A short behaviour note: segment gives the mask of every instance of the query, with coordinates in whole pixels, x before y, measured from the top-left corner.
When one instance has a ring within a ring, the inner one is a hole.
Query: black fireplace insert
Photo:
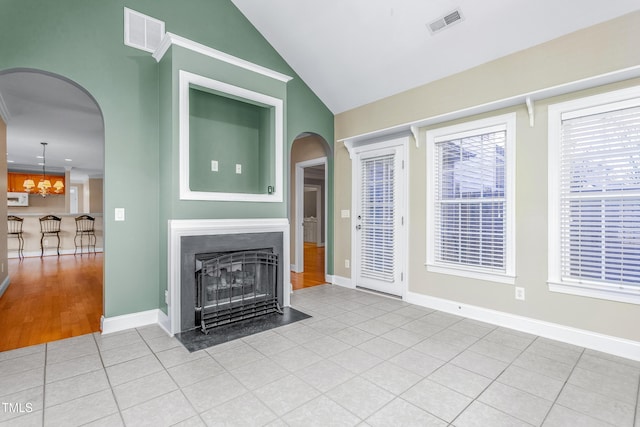
[[[195,258],[196,264],[195,317],[196,323],[205,335],[213,327],[222,325],[275,312],[282,314],[281,308],[278,302],[277,287],[278,281],[278,255],[271,249],[259,249],[259,250],[196,254]]]

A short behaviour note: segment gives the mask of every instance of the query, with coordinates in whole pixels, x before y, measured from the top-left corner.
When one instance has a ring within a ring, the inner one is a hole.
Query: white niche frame
[[[180,200],[229,201],[260,202],[283,202],[283,145],[284,128],[283,100],[267,95],[209,78],[183,70],[179,70],[179,184]],[[189,161],[190,145],[189,124],[189,90],[191,85],[195,85],[218,92],[230,95],[234,98],[273,107],[274,111],[274,152],[275,174],[274,191],[270,194],[191,191],[189,184],[190,169]]]

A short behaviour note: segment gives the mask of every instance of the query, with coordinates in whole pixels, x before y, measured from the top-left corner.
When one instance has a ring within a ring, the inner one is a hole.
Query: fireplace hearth
[[[277,288],[278,254],[274,253],[273,249],[266,248],[257,250],[199,254],[195,254],[195,322],[206,335],[211,328],[231,323],[276,312],[282,314],[282,310],[278,301]]]

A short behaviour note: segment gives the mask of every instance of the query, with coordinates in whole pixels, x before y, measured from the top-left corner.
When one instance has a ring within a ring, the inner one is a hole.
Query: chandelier
[[[64,187],[63,181],[59,180],[54,183],[56,184],[51,185],[51,181],[47,179],[46,172],[46,146],[49,144],[45,142],[41,142],[43,152],[42,157],[42,177],[37,185],[38,193],[43,197],[50,193],[52,188],[55,193],[60,193]],[[25,191],[30,192],[36,187],[33,179],[26,179],[23,184]]]

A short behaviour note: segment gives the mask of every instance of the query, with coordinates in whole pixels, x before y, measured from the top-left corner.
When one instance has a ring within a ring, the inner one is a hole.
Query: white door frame
[[[294,228],[295,238],[295,262],[292,269],[294,272],[299,273],[304,271],[304,255],[303,222],[304,214],[303,210],[304,206],[304,168],[315,166],[324,165],[325,174],[324,179],[325,192],[324,199],[324,210],[323,221],[326,221],[327,215],[327,185],[328,179],[327,156],[299,162],[295,163],[295,197],[296,201],[295,210]],[[326,279],[327,257],[327,253],[325,250],[324,269],[324,274]],[[326,234],[327,226],[325,225],[325,232],[322,240],[326,243]]]
[[[359,202],[357,195],[360,193],[356,187],[359,180],[358,174],[360,173],[359,165],[357,164],[358,154],[364,153],[368,151],[396,147],[400,147],[402,154],[403,167],[398,173],[398,177],[401,182],[400,188],[402,200],[400,202],[400,214],[403,220],[397,235],[399,240],[398,245],[398,267],[402,273],[401,276],[401,297],[405,300],[407,292],[409,280],[408,265],[408,255],[409,201],[408,199],[409,193],[408,189],[409,185],[409,163],[408,159],[409,153],[409,136],[397,136],[386,140],[375,142],[364,142],[357,145],[351,145],[348,149],[352,163],[352,195],[351,212],[355,215],[358,210]],[[360,261],[357,257],[357,253],[356,242],[358,241],[355,224],[352,217],[351,238],[351,283],[354,288],[358,286],[356,274]]]
[[[79,205],[78,206],[79,199],[78,186],[76,185],[70,185],[69,188],[70,207],[70,211],[69,212],[73,214],[77,214],[78,213]]]
[[[314,184],[304,184],[305,189],[309,188],[309,192],[315,192],[316,200],[316,211],[315,216],[317,220],[316,225],[316,232],[317,240],[316,242],[317,246],[324,246],[324,241],[321,230],[322,230],[322,222],[324,219],[324,215],[322,212],[322,201],[321,196],[322,186]],[[304,220],[304,211],[303,213],[303,222]]]

